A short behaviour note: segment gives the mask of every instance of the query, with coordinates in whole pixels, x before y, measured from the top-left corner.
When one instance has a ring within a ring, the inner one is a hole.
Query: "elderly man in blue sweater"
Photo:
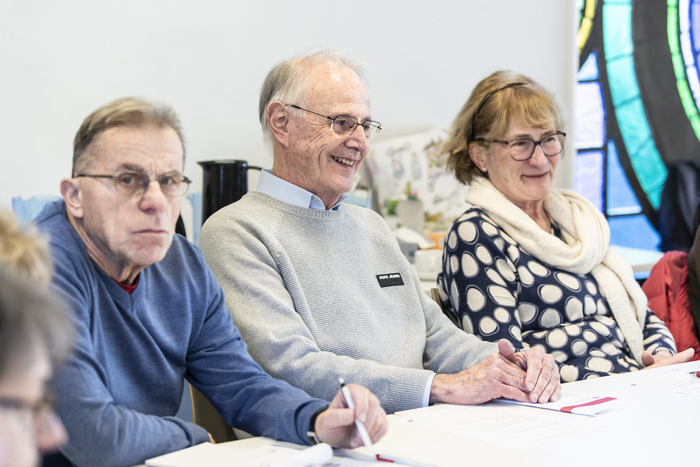
[[[207,266],[198,248],[174,232],[182,198],[190,182],[183,174],[184,150],[179,121],[171,109],[128,97],[107,104],[88,116],[75,137],[72,178],[61,180],[62,201],[48,205],[35,221],[41,230],[49,234],[56,271],[52,285],[71,305],[78,331],[75,353],[53,384],[59,400],[58,412],[68,430],[70,441],[61,451],[76,466],[118,466],[138,464],[149,458],[211,440],[205,429],[175,418],[185,379],[207,396],[228,423],[254,434],[300,443],[320,440],[336,446],[355,447],[361,444],[353,419],[364,420],[373,441],[386,432],[386,415],[373,394],[358,385],[351,388],[357,407],[351,411],[338,393],[329,404],[266,374],[250,357],[226,307],[222,290]]]

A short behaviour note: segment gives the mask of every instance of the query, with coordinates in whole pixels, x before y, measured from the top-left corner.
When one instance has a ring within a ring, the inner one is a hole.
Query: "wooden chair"
[[[198,390],[188,383],[190,393],[192,409],[192,422],[207,430],[212,436],[217,443],[239,439],[236,435],[233,430],[225,421],[205,396]]]

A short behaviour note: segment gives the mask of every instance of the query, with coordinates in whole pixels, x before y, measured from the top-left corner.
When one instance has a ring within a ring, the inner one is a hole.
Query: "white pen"
[[[355,419],[355,423],[359,433],[367,450],[372,458],[376,458],[376,456],[368,433],[363,423],[357,419]],[[339,378],[339,382],[341,386],[341,391],[344,397],[349,408],[353,410],[355,409],[355,405],[349,390],[345,385],[343,378]]]

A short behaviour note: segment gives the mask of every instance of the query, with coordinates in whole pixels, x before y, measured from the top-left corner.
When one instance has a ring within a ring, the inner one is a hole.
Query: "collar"
[[[275,176],[267,169],[262,169],[256,190],[277,200],[294,206],[318,210],[326,210],[322,201],[314,194],[304,189]],[[342,194],[334,206],[329,210],[338,210],[340,206],[349,197],[345,194]]]

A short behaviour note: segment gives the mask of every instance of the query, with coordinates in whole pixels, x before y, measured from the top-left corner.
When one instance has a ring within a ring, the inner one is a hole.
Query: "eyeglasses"
[[[144,173],[138,172],[128,171],[126,172],[121,172],[115,175],[104,175],[78,174],[77,177],[101,178],[110,179],[114,181],[114,185],[117,191],[129,196],[139,195],[146,191],[151,181],[158,181],[161,190],[164,196],[171,198],[182,197],[188,190],[191,180],[177,173],[164,174],[152,179]]]
[[[46,393],[41,399],[35,402],[31,402],[17,398],[4,397],[0,397],[0,409],[5,410],[10,410],[24,413],[26,417],[31,417],[31,419],[26,418],[27,425],[32,421],[36,427],[40,427],[44,419],[44,417],[53,411],[55,400],[52,394]]]
[[[307,112],[331,120],[331,131],[338,136],[345,137],[353,133],[359,122],[355,117],[343,115],[339,115],[335,117],[326,116],[300,107],[296,105],[288,104],[284,104],[290,107]],[[361,125],[368,140],[372,140],[381,129],[381,125],[379,122],[371,120],[365,120]]]
[[[510,141],[480,138],[481,141],[491,142],[506,145],[511,158],[516,161],[527,161],[533,156],[536,146],[540,146],[544,155],[548,157],[553,157],[559,155],[563,150],[565,141],[566,133],[559,131],[558,132],[545,136],[538,142],[528,138],[516,139]]]

